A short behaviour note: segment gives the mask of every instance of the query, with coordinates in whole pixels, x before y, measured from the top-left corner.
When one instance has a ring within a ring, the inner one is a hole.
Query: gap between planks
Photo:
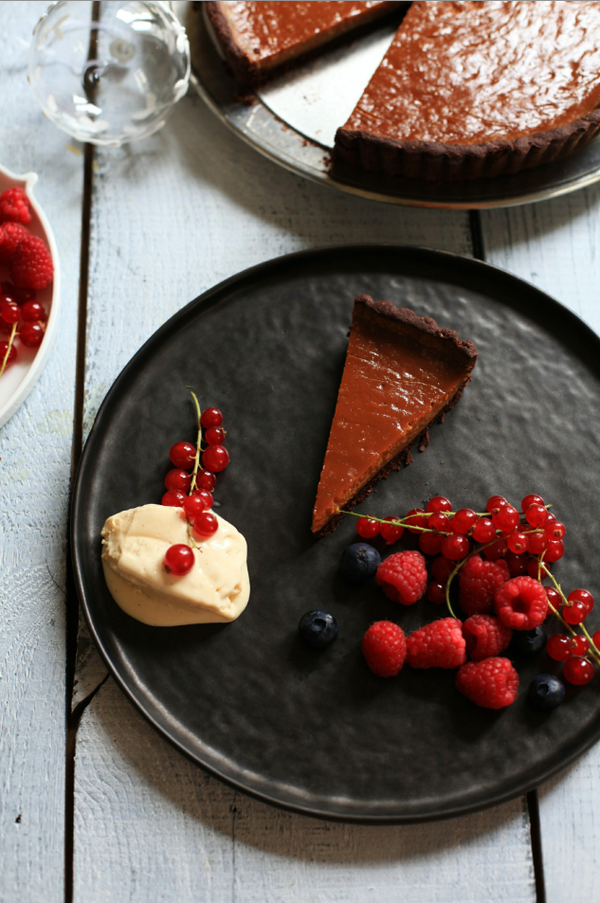
[[[83,700],[72,710],[76,663],[79,609],[70,553],[70,544],[68,543],[66,610],[66,700],[65,787],[65,815],[64,836],[65,840],[64,885],[65,903],[72,903],[73,894],[75,759],[77,730],[84,711],[109,675]],[[82,208],[77,340],[71,469],[71,486],[72,488],[82,452],[83,432],[88,284],[89,280],[89,260],[94,158],[94,145],[87,143],[84,148],[83,198]],[[70,534],[70,514],[66,531]]]

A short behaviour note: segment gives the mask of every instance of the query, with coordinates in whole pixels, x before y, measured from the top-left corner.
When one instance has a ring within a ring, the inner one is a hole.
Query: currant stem
[[[600,653],[593,640],[582,622],[580,626],[584,634],[587,638],[590,644],[590,653],[600,666]],[[546,576],[550,577],[556,589],[566,604],[569,604],[565,596],[560,585],[557,581],[554,576],[546,567],[540,559],[540,571],[542,566]],[[549,606],[554,613],[574,637],[580,635],[573,628],[554,607],[550,601],[548,601]]]
[[[201,409],[197,397],[193,391],[190,392],[196,409],[197,415],[198,430],[196,448],[196,453],[193,471],[188,495],[192,494],[196,487],[196,482],[198,469],[202,469],[200,463],[202,433],[201,420]]]
[[[14,340],[16,333],[17,327],[17,323],[13,323],[7,349],[0,367],[0,377],[3,375]]]

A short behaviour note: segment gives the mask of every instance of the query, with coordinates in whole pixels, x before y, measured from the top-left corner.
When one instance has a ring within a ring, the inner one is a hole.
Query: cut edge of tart
[[[428,427],[443,416],[459,399],[477,361],[477,351],[473,342],[460,339],[454,330],[442,328],[431,317],[420,317],[408,308],[399,308],[387,301],[375,302],[369,295],[359,295],[355,301],[348,349],[313,512],[312,532],[321,537],[335,529],[346,511],[367,497],[379,480],[412,461],[411,448],[418,441],[420,450],[425,450],[429,441]]]
[[[261,34],[265,27],[257,20],[255,33],[252,32],[252,16],[250,7],[258,5],[262,16],[272,4],[231,3],[224,0],[210,0],[204,6],[216,40],[235,76],[242,86],[250,87],[273,77],[299,61],[304,60],[348,37],[368,28],[372,23],[409,4],[404,0],[374,0],[334,5],[339,8],[331,13],[332,3],[276,3],[277,21],[270,21],[268,31],[268,52],[263,52],[260,46]],[[312,7],[319,12],[314,18],[314,29],[298,28],[298,16],[295,10],[299,7]],[[286,7],[294,7],[288,21],[285,21]],[[295,30],[293,40],[285,39]],[[339,9],[342,5],[347,8],[342,15]]]

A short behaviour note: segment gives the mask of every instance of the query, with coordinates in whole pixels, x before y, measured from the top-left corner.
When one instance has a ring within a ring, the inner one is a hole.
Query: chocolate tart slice
[[[360,168],[390,177],[405,176],[431,180],[470,179],[512,173],[566,156],[592,139],[600,128],[600,2],[470,2],[419,2],[412,3],[387,53],[347,122],[337,132],[333,157],[334,167]]]
[[[270,77],[293,62],[314,53],[323,46],[330,44],[349,32],[354,32],[406,3],[387,0],[365,0],[361,2],[284,2],[270,2],[266,0],[259,2],[232,2],[221,0],[221,2],[206,2],[206,9],[216,37],[232,70],[242,85],[251,85]]]
[[[312,526],[313,532],[322,535],[333,530],[341,518],[340,510],[349,508],[365,498],[378,480],[411,461],[410,448],[419,438],[422,451],[428,443],[428,427],[457,402],[477,360],[477,351],[473,342],[460,340],[454,331],[442,328],[431,318],[421,318],[409,309],[401,309],[386,301],[376,303],[369,295],[359,295],[355,301],[348,350],[315,503]]]

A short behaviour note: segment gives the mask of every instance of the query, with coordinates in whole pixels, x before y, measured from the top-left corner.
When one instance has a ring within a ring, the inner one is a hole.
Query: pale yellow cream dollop
[[[146,624],[154,626],[172,626],[214,622],[227,622],[236,619],[247,605],[250,589],[247,565],[247,546],[244,538],[235,527],[217,515],[218,531],[208,539],[195,539],[195,564],[188,574],[178,577],[166,571],[163,562],[168,546],[179,543],[188,544],[187,523],[181,508],[150,504],[115,514],[107,519],[102,530],[102,560],[107,586],[117,604],[129,615]]]

